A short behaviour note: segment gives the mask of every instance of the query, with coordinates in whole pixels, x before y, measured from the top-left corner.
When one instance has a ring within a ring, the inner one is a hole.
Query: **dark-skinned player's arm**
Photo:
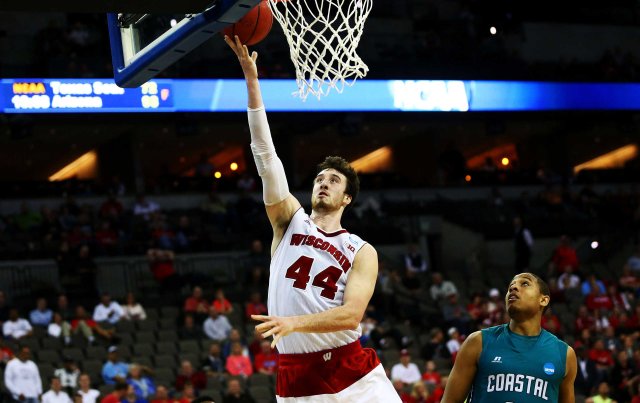
[[[465,340],[457,354],[453,368],[449,376],[443,397],[440,403],[463,403],[468,396],[475,376],[477,372],[478,362],[482,348],[482,333],[479,331],[473,333]]]
[[[258,55],[255,51],[250,54],[247,46],[242,44],[237,36],[233,39],[225,36],[224,40],[237,56],[244,74],[248,93],[248,117],[251,134],[251,147],[257,169],[263,184],[263,197],[268,217],[273,228],[274,236],[271,249],[272,255],[281,240],[292,217],[301,206],[299,202],[289,191],[287,180],[281,160],[277,156],[269,128],[260,88],[256,63]]]
[[[345,288],[343,305],[317,313],[285,317],[258,315],[252,315],[252,319],[263,322],[255,327],[266,338],[273,335],[272,347],[274,347],[280,338],[294,332],[309,333],[322,333],[356,329],[360,323],[374,291],[378,272],[378,259],[376,250],[369,244],[365,244],[356,255]]]
[[[567,350],[566,361],[566,369],[565,376],[560,386],[559,395],[559,403],[575,403],[574,381],[576,377],[577,371],[577,361],[575,352],[572,347],[569,346]]]

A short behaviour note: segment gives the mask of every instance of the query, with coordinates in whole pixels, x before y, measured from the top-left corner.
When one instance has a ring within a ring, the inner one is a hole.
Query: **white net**
[[[319,98],[329,93],[332,88],[341,93],[346,85],[352,85],[356,79],[364,77],[369,69],[356,52],[363,30],[365,21],[372,8],[372,0],[269,0],[273,14],[283,29],[289,45],[291,59],[295,67],[298,91],[294,93],[304,100],[310,93]]]

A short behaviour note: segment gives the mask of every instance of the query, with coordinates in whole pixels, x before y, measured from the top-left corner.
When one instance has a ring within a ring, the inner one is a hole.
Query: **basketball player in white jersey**
[[[257,53],[249,54],[247,47],[242,45],[237,37],[232,39],[225,36],[225,40],[238,57],[245,76],[248,92],[248,116],[251,135],[251,147],[259,174],[263,183],[263,196],[267,214],[273,228],[268,304],[269,316],[255,315],[251,317],[261,322],[256,328],[265,337],[273,336],[272,346],[277,346],[279,354],[276,394],[278,402],[309,402],[390,403],[401,402],[373,349],[362,349],[359,343],[361,333],[360,322],[374,290],[378,270],[377,253],[373,247],[341,227],[341,217],[345,208],[352,203],[359,190],[359,181],[356,173],[347,161],[339,157],[329,157],[321,164],[313,185],[311,215],[307,215],[296,198],[290,194],[283,166],[275,151],[271,136],[261,95],[256,65]]]

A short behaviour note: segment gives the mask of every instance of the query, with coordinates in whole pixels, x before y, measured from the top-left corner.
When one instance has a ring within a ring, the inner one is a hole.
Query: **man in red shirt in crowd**
[[[190,400],[185,398],[176,399],[170,398],[167,387],[163,385],[158,385],[156,391],[155,397],[149,403],[190,403]]]
[[[184,313],[190,313],[196,318],[199,323],[203,322],[209,315],[209,305],[205,298],[203,298],[203,292],[201,287],[195,286],[192,291],[192,295],[186,299],[184,305],[183,309]]]
[[[613,357],[611,351],[605,348],[604,341],[601,339],[599,339],[594,342],[592,347],[589,352],[589,358],[595,362],[599,373],[606,375],[613,368],[614,364]]]
[[[575,273],[579,266],[579,262],[575,248],[571,244],[570,238],[566,235],[562,235],[559,244],[554,251],[549,266],[549,276],[557,276],[563,273],[566,267],[571,267]]]
[[[206,388],[207,382],[206,374],[202,371],[198,371],[194,370],[192,363],[188,360],[182,360],[180,372],[177,377],[175,386],[177,391],[183,391],[185,384],[189,383],[198,391]]]
[[[269,340],[264,339],[260,344],[261,348],[261,352],[256,355],[254,361],[255,370],[260,373],[270,375],[275,374],[277,370],[277,356],[272,348]]]
[[[101,403],[120,403],[125,396],[128,388],[128,384],[123,382],[119,382],[115,384],[114,391],[104,397],[101,401]]]

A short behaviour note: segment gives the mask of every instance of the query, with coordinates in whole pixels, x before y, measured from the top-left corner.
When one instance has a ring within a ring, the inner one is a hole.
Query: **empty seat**
[[[117,333],[132,333],[136,331],[135,326],[133,322],[128,320],[121,320],[116,323],[116,329]]]
[[[56,365],[55,367],[53,364],[46,362],[42,362],[37,364],[37,366],[39,370],[41,379],[45,382],[52,377],[55,370]],[[45,385],[46,388],[49,385]]]
[[[158,327],[158,323],[156,319],[145,319],[147,320],[139,321],[135,322],[136,326],[139,331],[150,331],[152,332],[156,331]]]
[[[133,355],[136,356],[153,356],[155,353],[153,346],[153,344],[143,343],[137,343],[133,345]]]
[[[175,342],[171,341],[158,341],[156,344],[156,349],[158,354],[170,354],[172,355],[177,353],[178,349]]]
[[[259,373],[254,373],[249,377],[248,382],[250,386],[262,386],[271,387],[272,385],[272,380],[271,376],[265,374]]]
[[[174,330],[159,330],[157,339],[158,341],[177,342],[179,338],[178,337],[177,332]]]
[[[68,357],[72,359],[77,363],[79,363],[85,359],[85,357],[83,351],[79,348],[64,348],[62,351],[62,356],[64,357]]]
[[[105,361],[107,357],[107,348],[104,346],[90,346],[85,349],[85,354],[88,359],[94,359],[100,361]]]
[[[176,357],[173,355],[168,355],[164,354],[162,355],[157,355],[154,357],[155,365],[156,368],[176,368],[178,365],[176,361]],[[198,363],[193,363],[197,368],[198,364]]]
[[[176,307],[170,306],[164,306],[166,307],[162,307],[160,312],[161,312],[160,318],[176,318],[178,317],[180,313],[180,309]]]
[[[170,330],[171,329],[175,329],[177,325],[177,321],[176,318],[170,317],[166,318],[163,318],[158,320],[158,325],[160,329],[166,329]]]
[[[61,339],[57,338],[49,337],[45,337],[47,338],[41,339],[42,348],[45,349],[54,350],[58,350],[62,349],[63,345]]]
[[[135,333],[135,338],[137,343],[142,343],[155,344],[156,340],[156,337],[154,332],[150,331],[139,331]]]
[[[264,386],[250,386],[249,389],[249,393],[254,399],[259,400],[263,400],[272,401],[274,396],[274,395],[270,387]]]
[[[156,368],[154,376],[157,384],[167,385],[170,386],[174,384],[176,378],[173,369],[167,368]]]
[[[197,341],[193,340],[182,340],[178,342],[179,348],[179,352],[182,353],[194,353],[199,354],[200,352],[200,347]]]
[[[82,371],[87,373],[90,376],[92,384],[101,383],[101,374],[103,363],[98,360],[89,359],[81,362]]]
[[[46,363],[54,365],[57,365],[61,363],[61,358],[59,352],[56,350],[52,350],[44,349],[37,352],[37,362],[42,363]]]
[[[151,368],[153,368],[153,364],[151,360],[151,356],[133,356],[130,361],[131,363],[135,363],[139,365]]]

